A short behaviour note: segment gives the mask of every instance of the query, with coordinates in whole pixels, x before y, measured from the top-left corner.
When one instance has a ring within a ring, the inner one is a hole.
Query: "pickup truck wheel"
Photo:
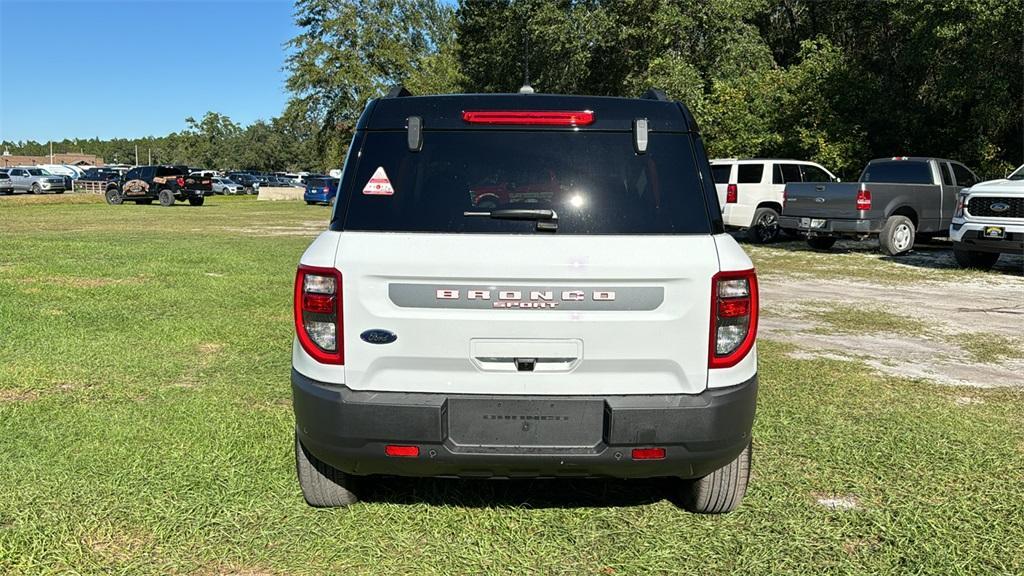
[[[881,249],[884,254],[891,256],[896,256],[909,251],[913,248],[915,235],[916,231],[913,222],[905,216],[899,215],[894,215],[887,219],[881,231],[879,239]]]
[[[329,507],[344,507],[355,503],[359,500],[353,489],[356,482],[355,478],[335,469],[320,461],[305,449],[299,440],[296,433],[295,440],[295,455],[298,480],[305,500],[310,506],[322,508]]]
[[[985,252],[975,251],[954,247],[953,250],[954,257],[959,266],[963,268],[982,270],[988,270],[992,268],[999,259],[1000,254],[996,252]]]
[[[161,205],[165,207],[172,206],[175,202],[174,193],[169,189],[164,189],[159,191],[158,195],[158,199]]]
[[[30,192],[32,194],[40,194],[41,191],[39,186],[36,182],[31,185]]]
[[[728,513],[738,507],[746,491],[749,479],[751,460],[751,446],[749,443],[732,462],[702,478],[686,481],[681,494],[681,503],[683,508],[693,513],[712,514]]]
[[[834,246],[837,240],[835,237],[829,237],[818,236],[814,237],[808,237],[807,242],[810,247],[816,250],[829,250]]]
[[[205,198],[203,197],[193,197],[188,199],[188,203],[192,206],[201,206],[204,204]]]
[[[123,202],[123,198],[119,191],[115,188],[109,188],[105,193],[105,199],[108,205],[121,205]]]
[[[777,239],[780,230],[778,221],[779,215],[773,208],[763,207],[757,209],[754,213],[751,226],[747,229],[747,237],[749,241],[760,244],[769,243]]]

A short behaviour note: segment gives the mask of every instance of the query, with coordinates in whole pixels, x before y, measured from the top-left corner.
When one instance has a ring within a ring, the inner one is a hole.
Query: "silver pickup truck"
[[[839,237],[867,238],[877,236],[882,251],[892,257],[912,250],[916,237],[945,236],[948,232],[960,190],[976,183],[978,178],[961,163],[944,159],[920,157],[894,157],[869,161],[857,183],[793,183],[786,186],[780,228],[805,233],[812,248],[825,250],[831,248]]]

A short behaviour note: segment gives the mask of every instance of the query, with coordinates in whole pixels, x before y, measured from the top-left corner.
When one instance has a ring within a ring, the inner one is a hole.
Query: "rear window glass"
[[[156,172],[156,177],[175,176],[185,175],[184,171],[181,169],[173,167],[157,167]]]
[[[598,132],[484,130],[425,132],[422,151],[409,153],[406,132],[368,132],[353,178],[346,178],[345,202],[339,206],[333,228],[351,230],[458,233],[536,233],[536,222],[463,215],[467,212],[487,212],[510,209],[552,210],[557,214],[558,234],[658,234],[709,233],[711,225],[695,164],[690,135],[651,133],[648,152],[640,156],[634,152],[631,132]]]
[[[714,182],[719,184],[728,183],[731,171],[731,165],[712,165],[711,168],[713,176]]]
[[[764,164],[740,164],[738,167],[737,183],[744,184],[757,183],[761,183],[764,169]]]
[[[862,176],[861,181],[866,182],[897,183],[926,184],[932,184],[933,180],[931,168],[927,162],[915,161],[885,161],[869,163]]]

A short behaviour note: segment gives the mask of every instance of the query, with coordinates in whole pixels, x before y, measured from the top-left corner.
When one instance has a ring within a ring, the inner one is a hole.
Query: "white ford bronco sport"
[[[676,477],[681,505],[696,512],[719,513],[735,509],[746,491],[757,386],[756,335],[758,308],[757,280],[750,259],[724,230],[715,187],[697,124],[685,106],[653,90],[640,99],[515,94],[412,97],[398,87],[386,97],[370,102],[359,121],[347,159],[331,224],[301,256],[294,291],[295,327],[292,379],[298,478],[306,501],[313,506],[345,506],[358,500],[360,481],[369,475],[511,478],[564,477]]]

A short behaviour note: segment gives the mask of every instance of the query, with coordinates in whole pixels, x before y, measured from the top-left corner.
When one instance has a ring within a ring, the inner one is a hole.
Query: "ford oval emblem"
[[[1002,213],[1010,209],[1010,205],[1006,203],[1002,202],[998,202],[990,204],[990,209],[994,212]]]
[[[364,341],[371,344],[390,344],[397,340],[397,335],[387,330],[379,329],[370,329],[360,333],[360,338]]]

